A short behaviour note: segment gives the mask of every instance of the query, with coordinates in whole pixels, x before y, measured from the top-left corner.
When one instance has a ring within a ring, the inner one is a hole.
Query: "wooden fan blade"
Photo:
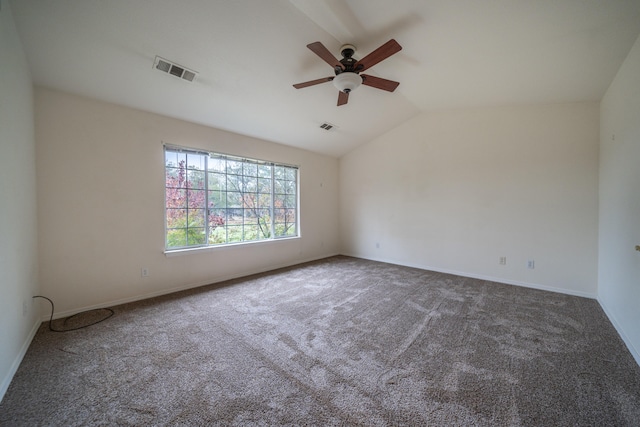
[[[297,89],[308,87],[314,85],[331,81],[335,78],[332,75],[331,77],[327,77],[314,80],[296,84],[292,85]]]
[[[339,61],[322,43],[318,41],[307,45],[307,47],[327,63],[333,68],[338,67],[341,69],[344,69],[344,67]]]
[[[369,75],[360,74],[363,79],[362,84],[387,91],[392,92],[399,86],[399,82],[394,81]]]
[[[339,91],[337,106],[341,106],[342,105],[347,104],[348,100],[349,94],[341,91]]]
[[[356,72],[360,72],[365,70],[380,62],[394,54],[402,50],[402,48],[395,39],[392,39],[358,61],[355,66]]]

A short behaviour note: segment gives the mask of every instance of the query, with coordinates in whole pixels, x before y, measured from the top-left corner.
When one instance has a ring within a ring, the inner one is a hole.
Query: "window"
[[[250,159],[165,146],[165,245],[167,250],[239,243],[298,236],[298,167]]]

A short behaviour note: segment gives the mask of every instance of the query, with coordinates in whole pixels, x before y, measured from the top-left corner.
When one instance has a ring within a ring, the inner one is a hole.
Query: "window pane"
[[[285,194],[285,182],[281,180],[275,180],[274,185],[274,190],[275,194]]]
[[[244,167],[243,170],[245,176],[255,177],[258,176],[258,167],[257,163],[248,161],[244,163]]]
[[[221,191],[208,191],[208,209],[221,208],[226,208],[226,193]]]
[[[208,186],[209,190],[220,190],[224,191],[226,188],[226,175],[222,173],[208,173]]]
[[[289,224],[295,223],[296,219],[296,210],[294,209],[286,209],[285,212],[285,221],[288,225]]]
[[[271,172],[272,166],[270,165],[259,165],[258,170],[258,175],[262,178],[266,178],[271,179]]]
[[[165,153],[165,167],[173,166],[173,167],[177,166],[178,163],[177,158],[177,153],[175,152],[170,151],[166,150]]]
[[[243,180],[243,191],[249,193],[253,192],[257,192],[257,187],[258,183],[257,182],[257,178],[253,177],[245,177]]]
[[[187,234],[187,245],[202,245],[206,243],[206,236],[204,228],[189,228]]]
[[[205,208],[206,195],[204,190],[187,190],[187,198],[188,208]]]
[[[274,225],[275,231],[275,233],[276,237],[291,236],[295,236],[296,234],[296,227],[295,223],[285,224],[287,223],[277,223]]]
[[[286,168],[285,171],[285,179],[293,181],[296,181],[297,177],[297,169],[293,168]]]
[[[227,207],[234,208],[238,208],[242,207],[242,194],[238,192],[228,192],[227,195]]]
[[[250,224],[257,224],[258,216],[257,217],[257,212],[253,209],[244,209],[244,221],[245,225]]]
[[[243,165],[241,161],[231,160],[227,159],[226,166],[226,172],[229,174],[242,175]]]
[[[245,225],[244,230],[244,236],[243,234],[244,241],[249,241],[258,240],[259,236],[258,232],[258,228],[257,224],[255,225]]]
[[[281,166],[274,166],[274,178],[277,179],[285,179],[286,175],[285,168]]]
[[[225,227],[218,227],[214,229],[210,229],[209,236],[209,244],[222,244],[227,243],[226,236],[227,231]]]
[[[183,189],[166,188],[166,208],[187,208],[187,191]]]
[[[284,207],[289,208],[296,208],[297,206],[297,197],[294,195],[286,195],[284,198]]]
[[[227,175],[227,190],[230,191],[234,191],[238,192],[242,190],[242,177],[238,175]]]
[[[228,232],[228,242],[230,243],[237,242],[241,242],[242,240],[242,226],[230,226],[227,228]]]
[[[211,171],[222,172],[224,173],[226,169],[226,164],[225,160],[220,158],[214,157],[209,157],[208,164],[208,170]]]
[[[187,245],[186,233],[186,229],[168,229],[167,232],[167,248],[183,247]]]
[[[277,223],[274,225],[275,235],[277,237],[281,237],[286,234],[286,229],[284,225],[284,224]]]
[[[271,196],[268,194],[262,194],[258,196],[258,208],[270,208],[271,206]]]
[[[224,228],[226,221],[226,210],[210,210],[208,216],[208,221],[209,227],[213,229],[219,227]]]
[[[178,167],[182,161],[182,167],[186,166],[186,153],[177,152],[168,150],[165,153],[165,166]]]
[[[187,224],[187,209],[167,209],[166,214],[167,228],[186,228]]]
[[[244,215],[243,214],[243,209],[239,208],[237,208],[232,209],[227,209],[227,218],[230,223],[238,224],[242,224]]]
[[[271,193],[271,179],[259,178],[258,183],[258,190],[260,193],[264,193],[266,194]]]
[[[285,184],[285,193],[288,194],[295,194],[296,192],[296,182],[294,181],[286,181]]]
[[[205,209],[188,209],[188,228],[199,227],[205,227]]]
[[[190,170],[195,170],[204,171],[205,169],[205,156],[201,154],[195,154],[189,153],[187,156],[187,168]]]
[[[285,198],[286,196],[282,194],[275,194],[273,198],[274,203],[274,207],[279,208],[280,208],[284,207],[285,203]]]
[[[203,189],[205,188],[205,171],[188,170],[187,172],[188,188]]]
[[[166,179],[165,186],[169,188],[186,188],[186,183],[185,168],[166,168],[165,179]]]
[[[267,229],[262,226],[260,226],[259,229],[258,239],[267,239],[271,238],[271,234],[269,229]]]
[[[276,224],[277,223],[283,223],[285,220],[285,215],[286,209],[274,209],[274,215]]]
[[[243,197],[243,208],[253,210],[255,210],[259,207],[257,206],[258,202],[257,195],[254,193],[250,193],[248,194],[244,194]]]
[[[260,234],[262,237],[269,238],[271,237],[271,218],[269,214],[269,212],[263,213],[265,212],[261,212],[261,214],[258,219],[258,225],[260,230]]]

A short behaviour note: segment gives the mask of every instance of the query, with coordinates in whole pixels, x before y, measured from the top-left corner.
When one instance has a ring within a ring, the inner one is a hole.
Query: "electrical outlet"
[[[148,277],[149,275],[149,269],[147,268],[142,268],[141,271],[141,276],[144,277]]]
[[[380,247],[380,243],[378,242],[377,241],[375,245],[377,246],[375,247],[379,249]]]
[[[27,303],[24,299],[23,302],[23,317],[27,315],[28,311],[28,308]]]
[[[533,260],[528,260],[527,263],[527,268],[530,269],[534,269],[535,267],[535,261]]]
[[[507,256],[501,256],[499,259],[499,264],[502,265],[506,265],[507,262],[506,257]]]

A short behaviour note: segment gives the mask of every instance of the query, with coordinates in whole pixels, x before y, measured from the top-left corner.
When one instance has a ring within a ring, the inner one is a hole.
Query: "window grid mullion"
[[[270,212],[270,230],[272,239],[276,239],[275,230],[275,204],[274,200],[275,196],[275,165],[271,163],[271,177]]]
[[[240,179],[242,188],[241,195],[242,228],[241,241],[245,242],[245,229],[246,223],[245,225],[246,214],[245,210],[246,208],[246,204],[245,200],[246,196],[245,179],[246,179],[245,172],[246,160],[242,160],[242,173]]]
[[[185,241],[187,246],[191,246],[189,240],[189,234],[190,226],[189,228],[190,220],[189,222],[190,217],[190,213],[189,200],[190,202],[189,193],[190,195],[189,188],[190,181],[188,178],[188,161],[185,164],[185,184],[186,216],[185,231],[186,229],[185,237]],[[188,156],[187,159],[188,160]]]
[[[205,245],[209,246],[209,236],[210,232],[209,227],[210,227],[209,220],[209,193],[208,189],[209,175],[208,165],[209,155],[204,156],[205,161],[204,168],[204,177],[205,181],[204,186],[205,196],[204,200],[205,204],[205,213],[204,211],[205,217],[204,219],[205,223]]]
[[[225,157],[224,162],[225,184],[225,244],[229,244],[229,196],[228,198],[229,190],[229,177],[227,171],[228,166],[227,164],[227,160]]]

